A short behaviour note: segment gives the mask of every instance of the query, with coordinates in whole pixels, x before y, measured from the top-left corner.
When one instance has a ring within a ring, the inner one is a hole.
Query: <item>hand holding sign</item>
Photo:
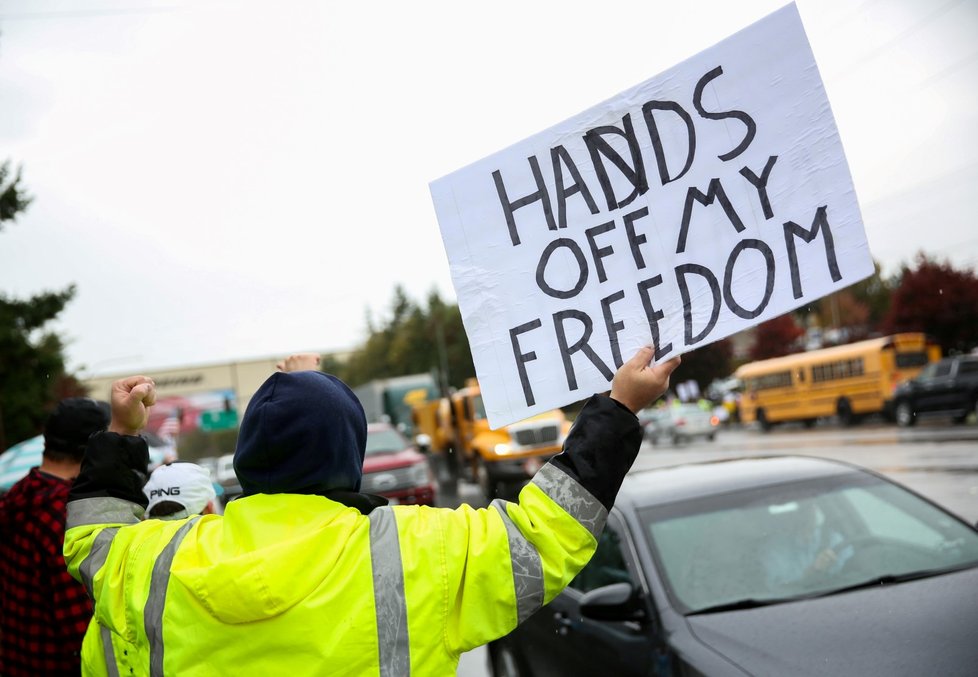
[[[666,392],[669,386],[670,375],[679,365],[681,360],[678,356],[662,363],[651,364],[654,354],[654,347],[646,346],[639,349],[636,354],[619,368],[613,379],[610,396],[635,413],[650,405]]]

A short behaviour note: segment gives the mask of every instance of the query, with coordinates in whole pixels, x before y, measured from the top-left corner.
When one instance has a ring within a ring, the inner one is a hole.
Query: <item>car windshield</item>
[[[974,529],[904,489],[872,475],[853,473],[734,492],[640,510],[655,558],[672,597],[684,614],[751,606],[835,593],[864,585],[889,583],[978,565],[978,534]]]
[[[366,445],[366,455],[374,454],[389,453],[401,451],[408,447],[409,445],[403,436],[393,429],[378,430],[368,431]]]
[[[481,394],[472,397],[473,416],[474,420],[481,420],[487,418],[484,403]]]

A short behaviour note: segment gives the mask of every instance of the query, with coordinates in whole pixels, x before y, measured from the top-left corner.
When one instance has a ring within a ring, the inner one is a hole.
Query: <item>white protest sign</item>
[[[607,390],[614,371],[643,344],[655,343],[658,358],[686,353],[810,302],[872,274],[873,266],[852,181],[832,113],[797,10],[793,3],[665,72],[566,121],[431,183],[431,191],[490,424],[497,427]]]

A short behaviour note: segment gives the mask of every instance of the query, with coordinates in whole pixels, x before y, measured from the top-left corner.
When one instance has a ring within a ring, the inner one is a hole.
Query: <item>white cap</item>
[[[155,506],[164,501],[171,501],[183,505],[188,515],[200,514],[210,501],[215,500],[216,494],[208,470],[196,464],[187,462],[173,462],[157,467],[142,490],[149,500],[146,512],[148,516]]]

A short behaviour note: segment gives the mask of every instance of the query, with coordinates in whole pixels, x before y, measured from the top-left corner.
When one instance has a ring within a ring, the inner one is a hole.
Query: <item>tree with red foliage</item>
[[[759,360],[787,355],[797,351],[798,347],[796,343],[805,333],[804,329],[798,324],[790,312],[758,325],[755,331],[753,343],[749,351],[749,355],[752,360]]]
[[[932,259],[921,251],[916,257],[913,267],[904,266],[895,287],[889,311],[883,321],[883,331],[888,334],[909,331],[922,331],[935,339],[945,353],[967,352],[978,346],[978,277],[973,270],[954,268],[949,262]]]

